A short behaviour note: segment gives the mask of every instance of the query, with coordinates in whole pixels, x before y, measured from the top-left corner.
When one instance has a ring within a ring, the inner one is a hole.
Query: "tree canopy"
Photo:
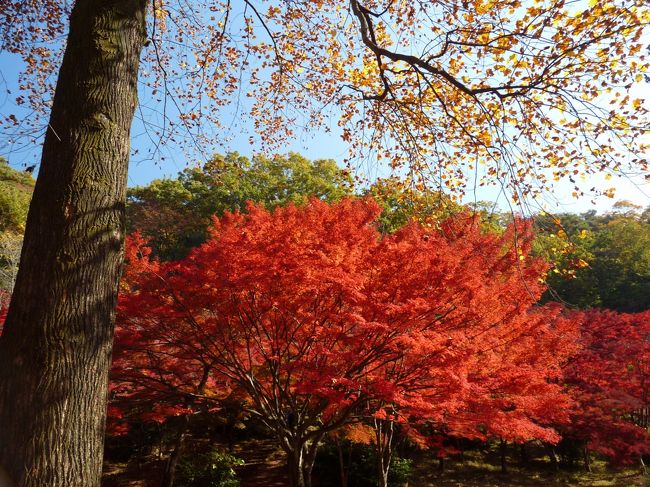
[[[572,421],[562,428],[565,438],[580,442],[589,448],[607,456],[616,464],[632,463],[650,452],[648,404],[648,381],[650,350],[648,335],[650,328],[650,313],[621,314],[606,310],[590,310],[586,312],[574,312],[571,318],[581,324],[580,343],[578,351],[566,365],[564,371],[564,379],[575,402],[572,412]]]
[[[407,166],[424,181],[457,193],[488,183],[506,184],[515,198],[538,194],[562,178],[574,183],[576,195],[588,190],[580,179],[597,172],[648,171],[643,135],[649,112],[641,99],[631,97],[629,89],[643,84],[648,69],[647,50],[648,5],[644,0],[557,2],[506,0],[437,1],[331,0],[289,2],[208,0],[194,3],[156,1],[149,5],[147,29],[151,44],[145,49],[141,79],[144,84],[141,122],[155,143],[150,150],[160,157],[160,144],[169,143],[205,153],[220,133],[209,126],[223,127],[223,116],[250,117],[263,144],[278,148],[301,127],[323,130],[336,118],[344,139],[350,143],[353,157],[387,160],[392,167]],[[19,100],[41,111],[54,86],[44,81],[58,67],[59,49],[51,43],[65,31],[71,4],[53,0],[46,3],[9,1],[5,8],[3,30],[7,50],[21,55],[29,66],[22,81],[29,94],[20,93]],[[9,116],[3,123],[12,127],[18,121]],[[610,195],[611,188],[599,188]]]
[[[615,211],[602,215],[587,213],[580,215],[562,214],[551,217],[547,215],[538,218],[539,229],[536,247],[540,255],[554,262],[556,268],[551,271],[547,279],[552,291],[548,297],[553,300],[560,298],[570,305],[582,308],[600,307],[629,312],[650,310],[650,221],[640,209],[633,211]]]
[[[105,395],[115,308],[123,255],[125,196],[132,120],[137,107],[156,156],[162,144],[175,143],[200,152],[213,136],[227,109],[250,116],[263,143],[277,147],[294,135],[297,127],[328,130],[333,119],[356,157],[387,160],[391,167],[404,167],[421,180],[458,193],[489,182],[503,185],[516,201],[533,196],[563,178],[573,181],[580,195],[579,178],[600,171],[647,173],[647,108],[628,92],[648,71],[646,55],[649,8],[645,0],[595,0],[581,3],[507,0],[487,1],[302,0],[289,2],[210,0],[194,2],[128,0],[30,1],[4,1],[0,23],[4,49],[26,61],[15,103],[31,107],[35,126],[11,113],[0,118],[1,125],[19,135],[45,133],[39,176],[27,221],[21,264],[0,345],[0,463],[20,485],[66,484],[99,485]],[[64,462],[59,452],[73,452],[77,462]]]
[[[477,220],[465,214],[447,219],[437,231],[412,222],[394,234],[381,236],[375,226],[380,207],[367,200],[346,199],[332,206],[313,198],[306,206],[277,207],[272,213],[260,206],[249,206],[247,213],[227,213],[215,222],[208,241],[179,262],[161,263],[149,259],[150,253],[137,238],[128,254],[130,262],[121,299],[113,375],[115,404],[127,411],[143,410],[149,419],[188,413],[195,408],[217,408],[220,400],[237,391],[245,395],[247,409],[268,427],[288,455],[292,485],[307,485],[318,444],[325,434],[364,417],[413,426],[410,436],[426,443],[417,426],[427,422],[448,433],[471,438],[498,436],[515,442],[536,438],[554,442],[560,438],[550,426],[566,417],[568,403],[560,384],[548,380],[558,375],[562,361],[573,349],[570,338],[576,326],[559,316],[559,307],[532,308],[544,288],[539,279],[546,266],[530,255],[530,225],[517,221],[500,236],[483,232]]]
[[[198,168],[184,169],[176,179],[156,180],[146,186],[129,189],[127,197],[127,221],[130,229],[137,230],[148,239],[156,255],[165,260],[184,257],[191,248],[203,242],[207,236],[207,230],[214,215],[220,216],[226,211],[245,210],[247,200],[262,204],[270,209],[290,203],[303,204],[313,197],[333,202],[353,193],[353,182],[347,171],[340,169],[334,161],[322,159],[311,161],[296,153],[269,158],[261,155],[249,159],[236,153],[230,153],[224,156],[216,155]]]

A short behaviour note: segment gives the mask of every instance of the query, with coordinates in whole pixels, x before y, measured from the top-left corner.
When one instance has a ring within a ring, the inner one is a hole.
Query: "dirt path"
[[[237,469],[241,482],[241,487],[286,487],[288,481],[285,470],[285,463],[284,454],[276,445],[274,441],[270,440],[250,440],[238,444],[235,449],[234,455],[243,459],[246,463]]]

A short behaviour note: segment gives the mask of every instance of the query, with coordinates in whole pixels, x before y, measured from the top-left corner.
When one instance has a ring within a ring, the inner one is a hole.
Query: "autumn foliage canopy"
[[[599,172],[648,172],[647,141],[643,137],[649,109],[629,88],[642,86],[648,67],[647,50],[650,13],[646,0],[533,1],[505,0],[324,0],[285,2],[266,0],[184,2],[156,0],[147,3],[147,35],[150,41],[143,51],[140,98],[147,136],[160,141],[148,149],[158,158],[161,144],[201,153],[227,133],[230,103],[237,103],[232,125],[240,130],[239,118],[245,117],[255,129],[253,140],[277,149],[296,134],[296,127],[328,132],[336,122],[354,160],[383,160],[394,166],[405,166],[423,176],[423,182],[461,194],[476,184],[508,184],[515,199],[538,194],[562,179],[571,181],[575,195],[594,192],[580,178]],[[43,2],[10,0],[3,2],[2,32],[6,51],[20,55],[26,67],[15,104],[28,106],[37,116],[48,112],[47,106],[54,88],[52,81],[64,43],[55,42],[65,34],[73,2],[51,0]],[[13,141],[23,135],[25,121],[12,114],[0,120],[0,125]],[[33,130],[44,126],[35,118],[26,125]],[[611,197],[613,189],[599,188]]]
[[[499,436],[516,442],[536,438],[555,442],[559,437],[551,426],[566,421],[569,401],[558,380],[561,362],[572,352],[576,326],[559,316],[559,306],[534,307],[543,289],[542,278],[547,266],[530,255],[531,226],[518,220],[501,235],[483,233],[476,217],[460,214],[437,225],[409,224],[394,234],[382,235],[377,230],[378,207],[373,201],[347,199],[333,206],[314,199],[303,207],[285,206],[271,212],[251,204],[245,213],[228,213],[214,223],[210,239],[181,262],[161,263],[150,259],[144,242],[137,235],[129,241],[128,265],[120,301],[112,386],[117,417],[120,404],[128,404],[131,411],[141,409],[150,420],[218,407],[219,400],[235,393],[244,395],[249,409],[288,443],[316,439],[339,426],[366,418],[390,419],[400,424],[416,440],[427,443],[422,427],[425,423],[447,433],[475,438]]]
[[[209,240],[178,262],[158,262],[138,233],[128,239],[126,268],[122,283],[109,409],[111,433],[124,433],[130,420],[163,422],[172,417],[221,410],[225,400],[235,400],[277,434],[288,452],[316,442],[334,430],[360,433],[361,429],[344,425],[393,423],[413,441],[446,455],[442,440],[451,436],[485,440],[494,437],[517,444],[533,439],[554,443],[562,439],[600,453],[616,464],[632,463],[650,451],[647,432],[650,349],[650,317],[647,313],[627,314],[604,310],[568,311],[556,304],[537,305],[548,265],[530,255],[531,228],[529,222],[517,220],[501,234],[486,232],[476,217],[459,213],[441,222],[412,223],[392,234],[380,234],[377,220],[380,210],[373,200],[347,199],[332,205],[313,198],[307,205],[279,207],[272,212],[250,203],[245,213],[228,213],[213,222]],[[0,326],[7,308],[0,306]]]

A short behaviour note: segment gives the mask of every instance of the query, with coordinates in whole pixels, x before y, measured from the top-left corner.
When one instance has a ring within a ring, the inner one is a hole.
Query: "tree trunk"
[[[559,464],[555,448],[552,444],[545,443],[548,453],[552,469],[555,471],[559,471]]]
[[[292,487],[311,487],[312,483],[312,472],[316,457],[319,440],[318,438],[310,443],[293,444],[291,449],[284,451],[287,455],[287,463],[289,478],[289,485]]]
[[[319,440],[317,439],[312,442],[304,447],[305,451],[304,458],[303,471],[303,475],[305,482],[306,487],[312,487],[312,472],[316,457],[318,446]]]
[[[526,446],[526,443],[521,443],[520,446],[520,459],[521,465],[526,466],[528,466],[529,462],[529,458]]]
[[[348,487],[348,472],[344,458],[343,452],[343,448],[341,442],[339,438],[337,438],[336,441],[338,456],[339,465],[340,473],[340,477],[341,487]],[[348,459],[351,453],[351,449],[350,447]]]
[[[176,469],[180,460],[187,433],[188,425],[188,419],[186,415],[182,421],[181,425],[179,427],[172,452],[166,466],[163,477],[162,484],[161,482],[162,487],[173,487],[175,480]]]
[[[501,473],[507,473],[507,442],[501,438],[500,443],[500,453],[501,469]]]
[[[388,478],[393,449],[394,422],[389,420],[375,420],[376,449],[377,459],[377,470],[380,487],[388,487]]]
[[[591,460],[590,453],[589,449],[585,446],[583,449],[583,454],[584,466],[586,471],[591,473],[592,471],[591,464]]]
[[[18,486],[89,487],[100,486],[107,391],[117,290],[122,266],[125,191],[130,147],[130,128],[137,101],[137,79],[139,59],[146,36],[146,2],[142,0],[77,0],[71,16],[67,46],[59,75],[38,178],[30,207],[20,267],[0,346],[0,463]]]
[[[299,448],[293,451],[287,452],[287,462],[289,481],[289,487],[307,487],[306,480],[304,476],[304,458],[302,449]]]

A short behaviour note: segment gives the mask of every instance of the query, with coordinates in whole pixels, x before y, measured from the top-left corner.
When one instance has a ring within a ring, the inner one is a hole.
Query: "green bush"
[[[399,486],[406,485],[410,477],[413,460],[393,456],[390,466],[389,475],[389,485]]]
[[[245,464],[243,460],[224,452],[219,449],[214,449],[205,453],[193,454],[182,459],[178,467],[176,484],[180,487],[239,487],[240,483],[235,471],[235,467]]]

